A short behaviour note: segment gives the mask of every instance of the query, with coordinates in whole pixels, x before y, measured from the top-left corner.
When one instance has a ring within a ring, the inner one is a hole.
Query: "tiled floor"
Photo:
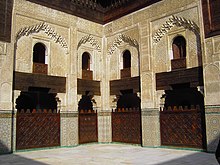
[[[130,164],[139,165],[218,165],[214,155],[209,153],[193,151],[183,150],[166,149],[160,148],[145,148],[138,146],[115,144],[89,144],[87,145],[82,145],[77,147],[69,148],[63,148],[43,150],[21,152],[17,152],[13,154],[5,155],[0,155],[0,165],[44,165],[48,164],[53,165],[120,165],[118,164],[127,165],[132,165]]]

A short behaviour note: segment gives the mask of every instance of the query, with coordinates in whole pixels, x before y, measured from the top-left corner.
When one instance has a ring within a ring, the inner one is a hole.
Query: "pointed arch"
[[[21,37],[26,36],[28,36],[34,33],[40,33],[38,32],[42,31],[49,37],[54,40],[54,42],[59,44],[62,47],[66,49],[68,49],[67,43],[65,39],[65,38],[60,35],[52,28],[45,22],[43,22],[41,23],[27,27],[21,28],[17,34],[16,37],[16,45],[18,41]]]

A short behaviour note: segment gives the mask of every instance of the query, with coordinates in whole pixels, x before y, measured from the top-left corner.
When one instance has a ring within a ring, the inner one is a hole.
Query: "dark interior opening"
[[[182,36],[177,36],[174,40],[172,45],[173,53],[173,57],[174,59],[178,59],[185,58],[186,56],[186,41],[184,37]]]
[[[82,69],[85,70],[90,70],[90,54],[88,52],[84,52],[82,56]]]
[[[45,64],[45,53],[46,49],[44,45],[45,44],[40,43],[36,43],[34,46],[33,51],[33,62]]]
[[[88,111],[89,110],[93,110],[93,105],[90,97],[86,95],[82,95],[82,97],[78,104],[78,110],[81,111],[79,110],[84,110]]]
[[[31,113],[35,108],[36,111],[41,110],[47,109],[47,110],[51,109],[52,110],[57,110],[57,107],[56,94],[52,93],[48,93],[50,89],[46,88],[30,87],[28,92],[21,92],[20,96],[16,99],[16,109],[20,112],[23,108],[25,111],[29,108]]]
[[[119,98],[117,104],[117,109],[122,108],[140,108],[140,105],[141,101],[139,97],[138,97],[136,93],[133,93],[133,89],[129,89],[127,90],[123,90],[121,91],[122,95]]]
[[[123,68],[130,68],[131,66],[131,54],[129,50],[125,50],[125,52],[123,54]]]

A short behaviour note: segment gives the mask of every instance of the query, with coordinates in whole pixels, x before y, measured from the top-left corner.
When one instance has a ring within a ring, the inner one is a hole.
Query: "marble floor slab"
[[[58,148],[54,149],[40,150],[20,152],[16,152],[12,154],[4,155],[0,155],[0,165],[218,165],[216,160],[214,154],[196,151],[184,150],[180,150],[160,148],[149,148],[131,145],[111,144],[88,144],[86,145],[81,145],[76,147],[68,148]]]

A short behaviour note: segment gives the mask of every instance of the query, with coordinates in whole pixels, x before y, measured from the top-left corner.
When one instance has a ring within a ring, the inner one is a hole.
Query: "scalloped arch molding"
[[[172,17],[162,25],[160,29],[153,35],[153,41],[154,43],[158,43],[164,35],[168,33],[169,29],[170,31],[172,27],[176,26],[180,27],[184,27],[184,28],[194,32],[196,36],[200,35],[199,27],[197,25],[194,21],[188,20],[183,17],[179,17],[172,15]]]
[[[65,39],[65,38],[60,35],[45,22],[42,22],[42,23],[35,25],[27,27],[21,28],[17,34],[16,37],[16,44],[18,40],[23,36],[29,36],[30,34],[37,33],[41,31],[42,31],[48,36],[52,39],[53,39],[55,43],[57,43],[62,47],[66,49],[68,49],[67,43]]]

